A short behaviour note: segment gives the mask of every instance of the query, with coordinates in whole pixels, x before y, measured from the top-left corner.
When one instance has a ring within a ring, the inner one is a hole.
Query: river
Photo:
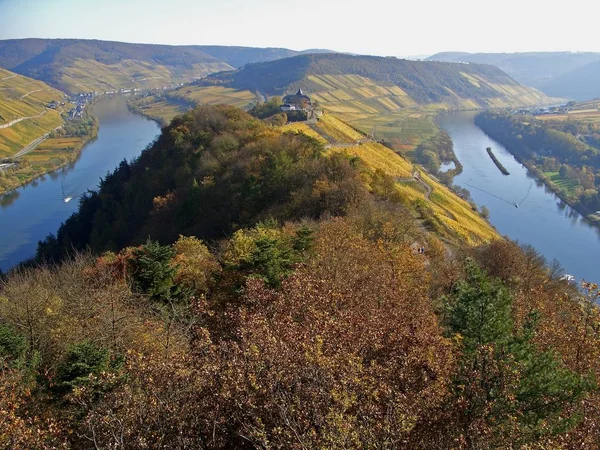
[[[98,100],[92,107],[92,112],[99,120],[98,138],[86,145],[77,161],[70,166],[47,175],[9,193],[0,197],[0,269],[5,270],[35,255],[38,241],[57,231],[59,226],[78,208],[78,197],[89,189],[96,189],[101,178],[111,171],[124,159],[130,160],[139,155],[144,148],[153,141],[160,131],[160,127],[156,123],[128,110],[125,97],[105,97]],[[71,201],[65,202],[64,197],[73,197]]]
[[[473,123],[474,113],[450,113],[439,116],[438,122],[442,129],[446,131],[452,139],[456,156],[463,165],[464,171],[453,180],[455,184],[469,190],[473,199],[478,206],[486,206],[490,212],[490,221],[500,233],[522,243],[531,245],[544,255],[549,262],[555,259],[560,263],[567,273],[574,275],[577,280],[584,279],[591,281],[600,282],[600,266],[597,262],[600,252],[600,229],[591,225],[578,213],[563,202],[553,193],[531,176],[526,168],[515,159],[506,148],[488,136]],[[491,147],[495,155],[511,175],[506,176],[502,174],[486,152],[486,147]]]

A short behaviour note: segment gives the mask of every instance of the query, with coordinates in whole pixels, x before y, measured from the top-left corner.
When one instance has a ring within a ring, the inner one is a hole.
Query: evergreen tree
[[[592,382],[565,368],[554,353],[539,350],[533,342],[538,316],[533,312],[522,327],[516,327],[511,315],[513,299],[504,285],[498,279],[490,279],[473,261],[467,261],[466,278],[457,283],[451,295],[445,301],[448,331],[458,344],[461,352],[458,374],[454,381],[454,393],[463,407],[460,413],[462,436],[468,448],[495,447],[510,439],[517,446],[536,441],[543,435],[563,432],[575,424],[578,419],[572,408],[585,393],[593,387]]]
[[[177,290],[174,280],[175,275],[177,271],[177,267],[172,264],[172,259],[175,253],[173,248],[169,246],[162,246],[158,242],[148,239],[147,243],[139,248],[135,249],[133,253],[133,258],[130,262],[128,269],[129,274],[133,282],[134,288],[139,292],[147,295],[156,300],[168,300],[176,296]]]

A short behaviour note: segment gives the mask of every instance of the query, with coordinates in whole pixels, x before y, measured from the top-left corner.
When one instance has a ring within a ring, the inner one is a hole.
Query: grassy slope
[[[63,121],[59,115],[60,110],[48,110],[44,107],[52,101],[64,102],[64,94],[40,81],[34,80],[0,69],[0,126],[22,118],[40,116],[22,121],[8,128],[0,129],[0,158],[11,156],[34,140],[61,125]]]
[[[226,68],[225,64],[218,62],[195,64],[184,71],[175,71],[164,65],[153,64],[147,61],[129,60],[123,60],[116,64],[105,64],[92,60],[77,60],[71,66],[60,70],[59,86],[67,92],[106,92],[121,89],[148,89],[166,87],[186,82]]]
[[[255,90],[272,95],[280,95],[300,87],[313,94],[325,94],[327,103],[359,101],[363,99],[370,100],[364,107],[357,105],[360,112],[373,113],[372,107],[379,111],[388,111],[414,104],[429,104],[442,103],[461,108],[525,105],[549,102],[549,98],[537,90],[520,85],[496,67],[473,64],[468,65],[440,62],[409,61],[400,59],[336,54],[318,54],[314,55],[303,55],[264,63],[250,64],[235,72],[219,74],[213,77],[234,87]]]
[[[451,241],[463,241],[471,245],[476,245],[499,238],[498,234],[489,223],[476,212],[472,210],[470,205],[432,177],[421,172],[422,180],[433,189],[428,200],[426,190],[421,183],[398,180],[395,187],[411,202],[423,202],[428,207],[432,209],[437,219],[442,225],[439,231],[440,235]],[[406,159],[383,145],[373,141],[367,141],[361,144],[350,147],[333,145],[329,151],[346,153],[350,156],[358,156],[369,168],[378,169],[395,178],[402,179],[410,178],[416,167]],[[287,125],[282,128],[292,131],[303,132],[311,136],[320,135],[321,142],[330,142],[330,130],[335,129],[340,143],[355,142],[365,137],[339,119],[330,114],[326,114],[320,119],[318,127],[311,127],[305,123]]]

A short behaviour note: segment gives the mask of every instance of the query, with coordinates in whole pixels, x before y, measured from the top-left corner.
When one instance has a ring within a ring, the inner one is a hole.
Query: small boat
[[[519,208],[519,204],[517,203],[515,203],[515,207],[518,208]]]
[[[66,197],[62,200],[66,203],[67,203],[72,200],[72,197],[68,196],[70,197]]]

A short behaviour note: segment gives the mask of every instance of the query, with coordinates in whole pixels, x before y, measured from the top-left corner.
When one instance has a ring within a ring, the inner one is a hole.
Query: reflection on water
[[[5,270],[34,255],[38,241],[44,239],[48,234],[56,232],[61,223],[76,211],[79,203],[76,198],[91,189],[96,189],[101,178],[111,171],[124,159],[130,160],[138,155],[161,131],[156,123],[129,111],[123,97],[101,98],[93,107],[94,115],[99,119],[99,131],[97,139],[87,145],[75,162],[55,172],[46,175],[25,186],[0,197],[0,269]],[[63,202],[66,196],[72,197],[73,201]]]
[[[9,206],[13,204],[19,197],[21,193],[17,190],[15,190],[1,196],[0,197],[0,208],[4,208]]]
[[[490,221],[500,233],[520,242],[532,245],[550,261],[557,259],[568,273],[575,275],[577,279],[584,278],[593,281],[600,281],[600,266],[596,263],[600,249],[600,229],[588,223],[584,218],[558,198],[554,193],[538,180],[534,180],[525,167],[516,161],[506,148],[489,137],[473,123],[474,113],[448,113],[439,117],[439,124],[452,138],[455,153],[463,165],[463,172],[454,179],[455,184],[470,190],[472,198],[478,206],[485,205],[490,211]],[[502,175],[486,152],[486,147],[491,147],[497,157],[510,173],[509,177]],[[516,208],[513,204],[524,198],[531,185],[531,190],[525,201]],[[479,188],[473,190],[469,185]]]

